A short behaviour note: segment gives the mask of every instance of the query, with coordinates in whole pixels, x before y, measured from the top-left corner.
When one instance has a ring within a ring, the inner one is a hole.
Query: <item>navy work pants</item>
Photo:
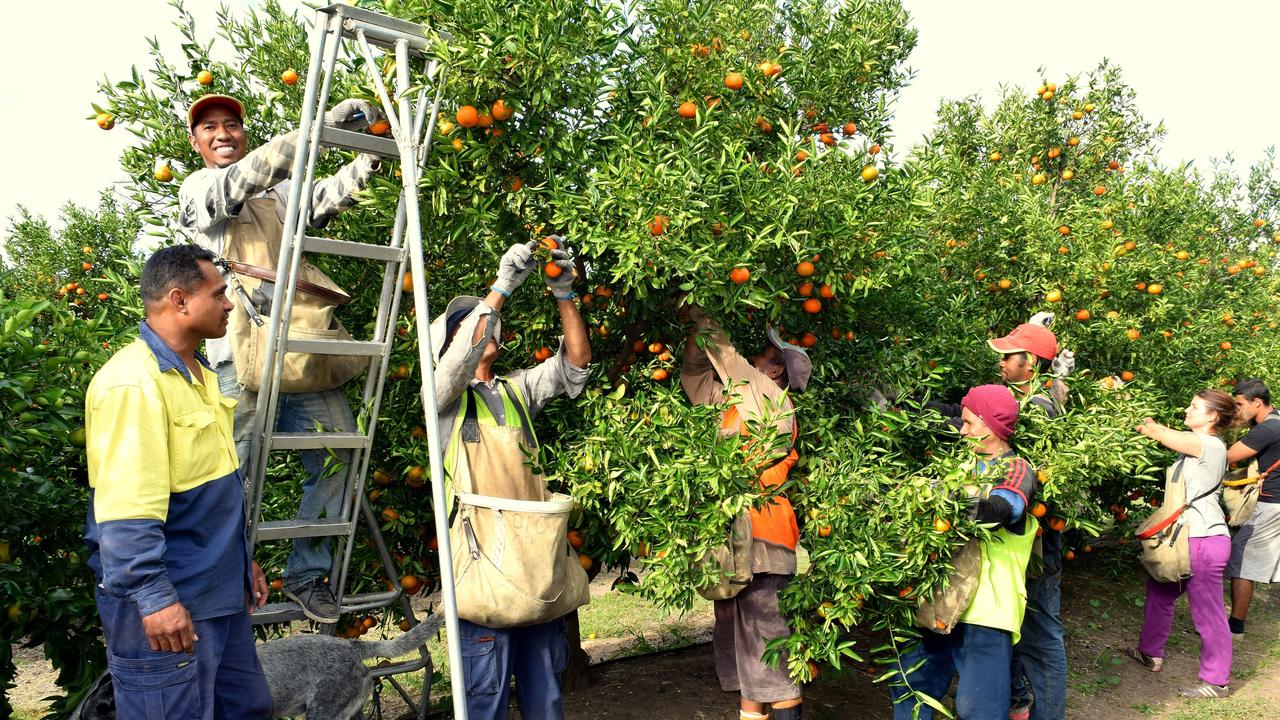
[[[272,701],[257,654],[249,616],[245,610],[235,614],[195,622],[196,643],[194,655],[151,650],[135,604],[127,599],[115,597],[98,588],[96,598],[107,644],[108,666],[112,677],[117,716],[123,720],[266,720],[272,716]]]

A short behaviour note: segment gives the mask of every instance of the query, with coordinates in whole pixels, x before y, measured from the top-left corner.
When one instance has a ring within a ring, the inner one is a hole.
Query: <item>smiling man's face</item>
[[[247,137],[240,118],[227,107],[215,105],[202,111],[195,121],[189,138],[192,148],[199,153],[209,168],[223,168],[235,163],[247,154]]]

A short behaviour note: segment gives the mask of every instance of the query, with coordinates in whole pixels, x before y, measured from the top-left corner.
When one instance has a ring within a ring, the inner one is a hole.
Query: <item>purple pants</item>
[[[1164,658],[1165,644],[1171,629],[1175,604],[1181,594],[1186,591],[1194,625],[1203,642],[1199,676],[1201,680],[1217,685],[1228,685],[1232,659],[1232,642],[1223,600],[1223,572],[1231,551],[1231,538],[1225,535],[1189,539],[1192,578],[1181,583],[1164,583],[1148,578],[1143,627],[1137,649],[1151,657]]]

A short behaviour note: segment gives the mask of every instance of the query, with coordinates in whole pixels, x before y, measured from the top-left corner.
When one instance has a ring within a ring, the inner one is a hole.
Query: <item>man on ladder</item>
[[[515,244],[501,258],[496,280],[485,298],[458,296],[431,325],[431,344],[436,359],[435,382],[441,437],[449,439],[444,460],[455,495],[467,489],[521,501],[542,500],[546,492],[540,476],[530,472],[527,459],[537,448],[531,420],[548,401],[560,395],[576,397],[586,384],[591,353],[586,327],[576,305],[573,287],[573,265],[564,249],[551,250],[560,273],[546,279],[562,320],[563,341],[556,353],[535,367],[500,376],[493,370],[500,353],[501,308],[537,264],[528,245]],[[495,627],[469,621],[484,610],[458,602],[467,712],[470,720],[494,720],[508,717],[508,689],[513,675],[521,717],[551,720],[564,717],[557,674],[564,670],[567,654],[563,615],[544,622]],[[586,578],[573,555],[563,594],[581,596],[575,607],[586,601]],[[556,558],[531,558],[529,573],[554,572]],[[474,535],[468,535],[472,557],[493,552],[481,530],[478,545]]]
[[[193,173],[181,184],[179,224],[192,231],[194,242],[230,260],[256,255],[266,259],[255,265],[235,264],[236,271],[266,281],[273,280],[286,205],[288,179],[297,145],[297,131],[282,135],[249,152],[241,102],[226,95],[206,95],[191,105],[187,117],[191,144],[207,166]],[[250,367],[237,367],[236,354],[246,358],[244,336],[235,329],[249,324],[249,308],[236,308],[228,337],[207,341],[207,356],[217,373],[222,394],[238,400],[234,420],[235,443],[242,474],[248,467],[257,392],[245,387],[247,378],[255,388],[262,356]],[[282,590],[297,603],[308,618],[320,623],[336,623],[340,610],[331,588],[323,581],[331,566],[330,539],[298,538],[288,561]],[[318,422],[326,431],[353,431],[356,424],[340,385],[346,378],[335,372],[336,383],[323,381],[314,391],[282,393],[276,423],[281,432],[313,431]],[[380,164],[375,156],[362,154],[331,177],[315,183],[312,189],[311,226],[321,227],[328,219],[355,204],[355,193],[363,188]],[[324,467],[329,450],[303,450],[302,461],[307,474],[297,518],[305,521],[338,515],[342,499],[343,472]],[[362,130],[382,116],[374,104],[353,98],[340,103],[326,115],[325,123],[347,130]],[[348,298],[335,287],[319,287],[300,282],[299,289],[340,304]],[[270,293],[252,298],[257,311],[269,315]],[[334,450],[342,466],[350,463],[350,451]]]

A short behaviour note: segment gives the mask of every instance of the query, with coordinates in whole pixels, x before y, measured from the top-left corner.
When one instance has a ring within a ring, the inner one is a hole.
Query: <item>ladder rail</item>
[[[444,486],[443,457],[435,389],[432,341],[429,330],[430,316],[421,233],[421,218],[417,192],[419,168],[415,165],[408,170],[403,169],[405,188],[413,190],[405,193],[407,221],[406,234],[418,240],[409,246],[411,268],[416,278],[425,282],[414,282],[413,289],[420,364],[422,369],[422,393],[424,421],[427,431],[434,520],[437,531],[439,562],[446,627],[447,650],[450,663],[450,680],[455,717],[466,720],[466,689],[463,677],[460,635]],[[398,73],[404,87],[408,86],[407,47],[402,43],[396,47]],[[437,113],[433,110],[428,121],[428,133],[433,131]],[[402,113],[409,112],[408,98],[401,96],[400,101]]]
[[[252,485],[248,533],[251,550],[256,547],[268,462],[265,437],[267,433],[274,430],[276,401],[270,379],[274,372],[274,363],[264,363],[260,375],[250,447],[249,477],[244,480]],[[290,175],[295,180],[290,184],[287,202],[288,211],[296,208],[302,196],[303,186],[296,179],[305,172],[308,156],[304,151],[304,133],[300,130],[315,123],[315,109],[319,92],[322,59],[331,31],[331,20],[317,12],[311,35],[311,53],[298,136],[298,142]],[[279,274],[287,259],[282,246],[277,271],[277,281],[273,290],[273,308],[282,308],[288,284],[287,277]],[[274,352],[280,328],[280,316],[274,311],[267,324],[266,352],[270,358]],[[287,243],[296,229],[296,213],[286,212],[281,243]]]

